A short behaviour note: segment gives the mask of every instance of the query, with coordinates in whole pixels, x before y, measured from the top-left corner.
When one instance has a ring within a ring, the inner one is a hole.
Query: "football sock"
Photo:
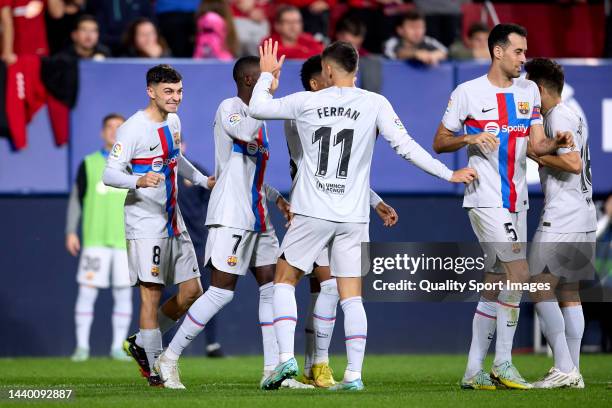
[[[174,320],[169,317],[162,311],[161,305],[157,312],[159,328],[162,334],[162,335],[168,332],[175,325],[177,321]],[[139,347],[143,347],[142,341],[140,333],[137,333],[135,342]]]
[[[317,364],[329,361],[328,354],[329,349],[336,318],[336,311],[339,298],[336,279],[330,279],[320,283],[321,291],[316,303],[314,311],[314,330],[316,334],[315,341],[315,351],[314,364]]]
[[[304,373],[307,377],[311,375],[311,368],[315,355],[315,340],[314,317],[313,315],[315,308],[316,303],[319,296],[319,292],[315,292],[310,294],[310,300],[308,312],[305,323],[305,352]]]
[[[279,350],[280,364],[294,357],[294,342],[295,330],[297,319],[297,308],[295,296],[295,287],[289,284],[278,283],[274,285],[274,294],[273,298],[274,316],[273,323]]]
[[[488,351],[496,329],[496,318],[497,314],[496,303],[481,297],[475,312],[472,324],[472,338],[468,358],[468,362],[464,378],[467,379],[471,378],[483,368],[483,363]]]
[[[233,299],[234,293],[233,291],[210,286],[207,291],[194,302],[189,309],[181,325],[172,339],[166,352],[165,356],[173,360],[177,360],[184,350],[204,328],[207,322],[226,305]]]
[[[579,370],[579,360],[581,343],[585,325],[583,310],[581,305],[565,307],[561,309],[564,317],[565,325],[565,334],[567,343],[574,366]]]
[[[520,303],[522,291],[502,289],[498,296],[498,300],[496,304],[497,314],[497,332],[496,347],[494,365],[497,366],[507,361],[512,362],[512,355],[511,357],[514,336],[518,323],[520,311]]]
[[[361,373],[365,350],[367,335],[367,318],[362,302],[362,298],[360,296],[348,298],[340,302],[344,315],[345,342],[346,344],[348,364],[344,374],[344,381],[349,382],[361,378]]]
[[[162,351],[162,336],[161,332],[158,327],[154,329],[140,329],[141,338],[143,343],[143,347],[145,350],[149,364],[153,374],[154,363],[161,353]]]
[[[120,288],[112,288],[114,302],[112,318],[113,338],[111,350],[121,349],[123,342],[127,336],[132,316],[132,287],[122,287]]]
[[[554,366],[562,372],[568,373],[573,369],[574,365],[571,357],[566,338],[564,318],[560,308],[556,300],[548,300],[540,302],[535,305],[535,309],[540,320],[542,331],[553,351],[554,361]]]
[[[272,281],[259,287],[259,317],[262,335],[264,362],[264,372],[272,370],[278,365],[279,354],[273,322],[273,303],[274,285]]]
[[[90,331],[94,313],[94,305],[97,297],[98,289],[96,288],[80,285],[75,308],[75,321],[77,344],[77,348],[89,349],[89,341]]]

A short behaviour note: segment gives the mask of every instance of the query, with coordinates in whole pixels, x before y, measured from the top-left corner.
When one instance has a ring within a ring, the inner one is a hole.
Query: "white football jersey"
[[[579,114],[564,103],[560,103],[547,112],[544,116],[544,124],[546,136],[553,139],[558,131],[571,131],[573,135],[575,146],[571,148],[561,148],[557,150],[557,156],[574,151],[579,152],[582,160],[582,171],[579,175],[563,171],[546,166],[540,166],[539,172],[542,188],[545,195],[545,202],[538,230],[549,232],[562,233],[591,232],[597,228],[596,210],[592,200],[592,185],[588,139],[588,129],[584,120]]]
[[[125,230],[127,239],[142,238],[156,238],[177,236],[186,230],[177,202],[177,175],[179,162],[183,159],[180,150],[180,138],[181,124],[177,115],[169,113],[166,122],[158,123],[148,118],[144,111],[138,111],[119,127],[117,134],[117,140],[111,151],[107,160],[107,167],[141,176],[151,171],[163,174],[166,178],[157,188],[134,188],[129,190],[125,202]]]
[[[266,200],[266,191],[267,187],[264,183],[265,170],[270,156],[266,123],[248,116],[248,107],[238,96],[224,100],[216,112],[214,125],[215,153],[215,170],[216,184],[212,190],[208,207],[206,225],[219,225],[252,231],[263,232],[274,229],[269,218]]]
[[[297,165],[297,171],[292,187],[291,204],[293,213],[339,222],[354,222],[363,223],[369,221],[370,185],[369,181],[372,155],[378,129],[397,153],[429,173],[448,180],[452,177],[452,171],[440,162],[434,159],[411,138],[386,98],[380,95],[354,87],[339,88],[332,87],[316,92],[299,92],[280,99],[273,99],[269,91],[273,76],[269,73],[262,73],[254,90],[249,106],[250,116],[262,119],[295,119],[300,140],[302,154]]]
[[[453,92],[442,121],[445,128],[453,132],[464,131],[466,135],[477,134],[485,131],[498,137],[500,142],[497,149],[489,153],[483,153],[478,146],[468,145],[467,150],[469,166],[477,171],[478,179],[465,187],[463,206],[468,208],[489,207],[501,207],[516,212],[528,209],[528,194],[526,176],[526,155],[531,126],[543,124],[540,112],[540,96],[537,86],[534,82],[521,78],[513,80],[513,84],[506,88],[499,88],[491,84],[486,75],[459,85]]]

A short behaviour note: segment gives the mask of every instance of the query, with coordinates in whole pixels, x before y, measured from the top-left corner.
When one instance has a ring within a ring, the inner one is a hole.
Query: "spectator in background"
[[[64,11],[64,4],[62,0],[47,0],[46,2],[31,0],[0,0],[0,22],[2,26],[2,60],[8,65],[14,63],[19,55],[32,55],[45,56],[49,55],[49,48],[46,34],[45,15],[46,10],[54,18],[62,18]]]
[[[364,22],[367,28],[366,37],[364,41],[364,48],[373,53],[378,54],[382,53],[381,46],[386,40],[394,35],[394,22],[393,18],[387,14],[393,14],[391,11],[403,3],[403,0],[346,0],[349,7],[349,13],[355,16]]]
[[[146,17],[140,17],[130,23],[123,39],[124,56],[130,57],[151,58],[171,57],[169,49],[165,41],[160,35],[158,30],[151,20]]]
[[[99,29],[97,20],[93,16],[85,14],[79,17],[75,27],[71,34],[72,43],[57,55],[64,56],[71,58],[84,59],[92,59],[99,60],[110,56],[110,50],[105,46],[99,43]]]
[[[360,87],[369,91],[380,93],[382,85],[382,72],[381,59],[378,55],[371,54],[363,48],[364,41],[367,31],[365,23],[357,17],[348,13],[340,19],[336,25],[336,40],[348,42],[353,45],[358,52],[360,57],[359,64],[359,75]]]
[[[299,8],[302,15],[304,31],[309,33],[319,40],[322,41],[329,37],[329,31],[330,9],[336,4],[336,0],[281,0],[277,3],[291,5]]]
[[[255,0],[235,0],[231,2],[232,12],[237,33],[238,38],[241,45],[239,56],[258,55],[258,48],[260,43],[270,35],[270,27],[264,6]]]
[[[111,1],[107,0],[86,0],[86,13],[94,16],[98,22],[100,31],[100,41],[109,47],[113,55],[117,56],[121,54],[121,43],[122,37],[130,22],[139,17],[143,17],[154,18],[153,5],[151,0],[133,0],[125,1],[115,0]]]
[[[469,2],[469,0],[412,0],[418,10],[424,14],[426,23],[428,28],[427,34],[441,42],[444,46],[448,47],[461,37],[462,17],[462,13],[461,8],[462,4]]]
[[[155,10],[159,24],[159,28],[161,35],[166,41],[170,49],[171,54],[175,57],[184,58],[191,58],[193,55],[195,31],[195,26],[194,19],[200,0],[156,0],[155,6]]]
[[[416,11],[410,11],[403,15],[396,26],[397,37],[390,38],[385,44],[385,55],[391,59],[417,61],[430,66],[436,65],[447,58],[447,49],[439,41],[425,35],[426,31],[426,25],[423,15]]]
[[[276,13],[274,26],[275,32],[272,36],[273,40],[278,41],[278,55],[285,55],[287,59],[305,59],[322,52],[324,46],[314,38],[311,34],[303,32],[303,26],[302,17],[300,11],[296,6],[285,5],[279,7]]]
[[[457,60],[470,60],[474,59],[481,60],[490,60],[490,54],[488,48],[488,43],[489,27],[483,23],[473,23],[468,30],[468,37],[465,45],[459,38],[455,43],[451,45],[449,53],[449,58]]]
[[[196,36],[194,53],[193,57],[198,59],[205,58],[214,58],[222,60],[232,60],[239,52],[240,46],[229,4],[223,0],[203,0],[200,4],[197,15],[196,26]]]
[[[63,0],[64,6],[64,12],[62,18],[53,18],[48,12],[46,18],[47,38],[49,43],[50,53],[53,55],[67,47],[71,42],[71,34],[79,17],[84,13],[85,0]]]

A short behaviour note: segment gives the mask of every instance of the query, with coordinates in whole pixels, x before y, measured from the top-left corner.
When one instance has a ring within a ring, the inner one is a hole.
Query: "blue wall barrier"
[[[85,155],[99,148],[100,119],[109,112],[119,112],[127,117],[146,106],[145,72],[152,65],[151,61],[118,59],[101,62],[83,62],[80,67],[80,87],[78,103],[72,114],[72,134],[70,147],[54,148],[45,110],[40,111],[29,128],[29,146],[25,151],[14,153],[9,151],[7,142],[0,140],[0,193],[67,193],[80,161]],[[430,152],[435,131],[442,117],[450,94],[457,84],[484,74],[488,66],[475,63],[444,64],[432,69],[414,67],[403,63],[385,61],[383,65],[383,83],[382,92],[392,103],[411,135]],[[217,107],[222,100],[235,95],[235,86],[231,75],[232,63],[170,60],[183,73],[185,89],[184,100],[179,112],[183,127],[183,135],[188,145],[188,155],[208,168],[214,168],[214,150],[212,132],[212,124]],[[612,191],[612,178],[607,176],[611,170],[612,134],[607,136],[609,152],[605,152],[602,130],[604,100],[612,99],[612,65],[605,61],[564,61],[572,102],[584,111],[589,126],[594,186],[596,192]],[[414,167],[408,165],[392,151],[381,137],[374,153],[371,182],[376,191],[392,193],[461,193],[461,188],[432,178]],[[288,172],[288,157],[281,122],[272,120],[269,124],[271,147],[271,159],[267,174],[268,182],[283,191],[288,191],[290,184]],[[283,69],[279,96],[301,90],[299,78],[300,62],[289,61]],[[465,151],[438,156],[451,168],[465,163]],[[540,190],[536,180],[532,191]]]

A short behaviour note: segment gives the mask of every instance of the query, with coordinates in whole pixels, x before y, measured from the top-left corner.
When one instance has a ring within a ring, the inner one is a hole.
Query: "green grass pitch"
[[[230,357],[222,359],[212,359],[188,357],[181,360],[181,373],[186,392],[147,387],[145,380],[139,376],[135,363],[122,363],[103,358],[95,358],[83,363],[73,363],[65,358],[28,358],[0,359],[1,373],[0,378],[1,406],[17,406],[28,405],[41,406],[102,407],[121,406],[142,408],[203,407],[332,407],[336,408],[359,406],[383,408],[388,406],[417,407],[540,407],[612,407],[612,355],[583,355],[581,363],[587,389],[537,390],[526,391],[508,390],[486,391],[467,391],[459,389],[458,382],[463,372],[466,356],[458,355],[366,355],[364,370],[364,382],[367,390],[359,393],[304,390],[259,391],[258,384],[261,373],[261,357]],[[6,397],[9,388],[72,388],[76,394],[70,402],[10,401]],[[513,357],[515,363],[527,380],[535,380],[546,372],[551,365],[551,360],[544,356],[521,355]],[[344,357],[334,356],[331,361],[337,378],[341,376],[345,362]]]

